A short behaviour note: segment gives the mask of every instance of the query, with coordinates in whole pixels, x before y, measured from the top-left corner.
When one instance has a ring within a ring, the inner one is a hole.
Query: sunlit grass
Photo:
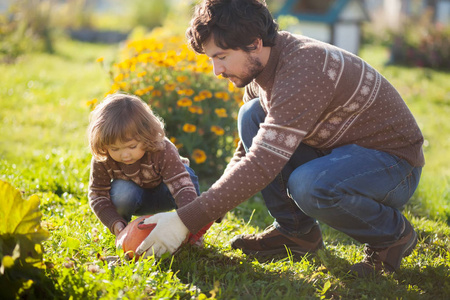
[[[298,260],[288,258],[271,261],[260,261],[231,249],[229,241],[235,234],[260,232],[272,222],[259,195],[227,214],[223,222],[214,224],[207,234],[204,250],[186,246],[176,255],[157,262],[152,259],[136,263],[123,260],[123,253],[115,252],[114,236],[99,222],[90,209],[87,200],[88,166],[90,157],[85,138],[89,109],[85,104],[89,100],[102,97],[111,84],[107,73],[95,59],[102,56],[107,62],[113,59],[117,50],[114,46],[92,45],[60,40],[57,45],[57,55],[33,54],[25,56],[14,65],[0,65],[0,170],[0,178],[9,182],[28,195],[34,193],[40,196],[43,226],[50,232],[50,238],[44,242],[46,270],[45,275],[53,284],[40,291],[50,299],[110,299],[174,298],[261,299],[335,298],[350,299],[443,299],[450,294],[450,229],[448,222],[450,211],[449,181],[450,159],[447,149],[450,145],[448,115],[450,108],[449,73],[384,65],[388,54],[381,48],[366,48],[361,54],[399,89],[416,117],[427,141],[425,152],[427,162],[419,189],[404,211],[418,232],[419,242],[412,255],[404,260],[399,273],[370,280],[352,279],[347,274],[348,267],[362,258],[362,246],[346,236],[326,226],[322,226],[327,249],[316,256]],[[120,263],[109,263],[105,259],[110,256],[120,256]],[[209,186],[202,182],[202,191]]]

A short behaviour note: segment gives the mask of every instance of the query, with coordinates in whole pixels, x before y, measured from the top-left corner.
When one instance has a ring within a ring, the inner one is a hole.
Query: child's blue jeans
[[[377,247],[389,246],[399,238],[404,227],[404,218],[399,210],[410,198],[418,186],[422,168],[412,166],[406,161],[388,153],[376,150],[364,148],[353,144],[340,147],[326,153],[321,152],[304,144],[300,145],[280,174],[261,192],[270,213],[275,218],[274,225],[282,232],[289,235],[297,236],[307,233],[318,220],[346,234],[360,242]],[[266,116],[257,98],[241,106],[238,118],[238,130],[246,151],[250,148],[253,139]]]
[[[175,201],[167,186],[163,182],[155,188],[149,189],[142,188],[132,181],[129,181],[117,179],[112,181],[110,194],[111,200],[119,213],[128,223],[133,215],[138,216],[153,214],[160,212],[169,211],[177,208]],[[185,165],[186,169],[190,175],[198,196],[200,194],[198,178],[190,167]]]

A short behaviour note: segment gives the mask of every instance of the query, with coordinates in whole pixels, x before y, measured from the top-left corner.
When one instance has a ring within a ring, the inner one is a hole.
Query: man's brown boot
[[[272,225],[266,228],[264,232],[259,234],[242,234],[232,238],[231,245],[233,249],[241,249],[246,254],[264,257],[277,255],[280,254],[287,254],[287,249],[288,247],[294,256],[303,256],[308,253],[313,254],[324,247],[321,231],[319,225],[315,224],[310,231],[310,232],[299,237],[288,236],[283,234]]]
[[[410,223],[404,217],[405,224],[405,228],[399,240],[390,246],[383,248],[377,248],[366,246],[364,250],[366,256],[361,262],[353,265],[350,269],[351,273],[359,277],[364,277],[373,276],[382,273],[391,273],[396,271],[400,268],[400,264],[403,257],[410,255],[417,243],[417,235]]]

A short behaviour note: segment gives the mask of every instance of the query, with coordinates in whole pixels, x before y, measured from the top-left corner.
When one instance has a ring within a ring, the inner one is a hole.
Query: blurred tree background
[[[187,26],[196,0],[171,0],[167,1],[151,0],[130,0],[125,2],[118,0],[3,0],[0,4],[0,61],[8,63],[28,51],[39,51],[54,52],[54,39],[68,37],[89,42],[116,43],[124,40],[128,37],[137,38],[156,27],[163,26],[174,35],[183,35]],[[436,4],[440,1],[420,0],[398,0],[394,1],[363,0],[372,20],[363,25],[363,42],[367,44],[381,44],[391,49],[391,63],[446,69],[450,69],[449,39],[450,33],[448,22],[440,23]],[[267,0],[267,4],[274,15],[286,1],[282,0]],[[277,21],[282,25],[293,19],[288,17]],[[389,10],[379,8],[384,6],[393,8]]]

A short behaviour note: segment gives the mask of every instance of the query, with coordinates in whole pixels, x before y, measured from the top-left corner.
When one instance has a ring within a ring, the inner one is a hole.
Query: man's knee
[[[308,169],[297,168],[291,175],[288,181],[288,191],[292,199],[296,202],[300,209],[311,217],[315,217],[318,213],[320,211],[324,209],[329,208],[335,204],[335,200],[338,198],[334,189],[331,183],[325,175],[325,174],[318,173],[314,174]]]

